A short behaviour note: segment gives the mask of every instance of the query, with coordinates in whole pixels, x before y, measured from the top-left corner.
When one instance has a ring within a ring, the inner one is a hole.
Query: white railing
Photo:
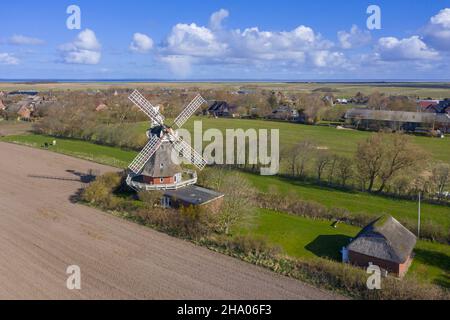
[[[136,190],[144,190],[148,191],[161,190],[176,190],[196,183],[198,178],[197,179],[197,174],[195,171],[187,170],[183,172],[191,176],[191,179],[185,180],[177,183],[169,184],[150,184],[139,182],[133,181],[133,176],[128,175],[126,182],[130,187]]]

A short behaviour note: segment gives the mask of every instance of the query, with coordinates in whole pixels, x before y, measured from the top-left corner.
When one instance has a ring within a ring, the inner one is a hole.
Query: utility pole
[[[420,232],[421,216],[421,192],[419,192],[418,203],[418,228],[417,235],[419,239],[420,237]]]

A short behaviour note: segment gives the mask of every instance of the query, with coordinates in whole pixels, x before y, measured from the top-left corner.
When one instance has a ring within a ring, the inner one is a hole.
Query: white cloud
[[[211,30],[205,27],[198,26],[194,23],[190,24],[178,24],[173,27],[171,33],[166,40],[165,51],[171,55],[180,55],[206,57],[211,57],[223,55],[227,49],[227,44],[221,42]]]
[[[0,64],[13,65],[15,65],[19,64],[19,60],[11,54],[7,53],[0,53]]]
[[[432,17],[427,25],[424,29],[424,40],[434,48],[446,51],[450,51],[450,8],[446,8],[441,10],[438,14]]]
[[[221,29],[223,20],[227,18],[229,16],[229,12],[228,11],[224,9],[220,9],[219,11],[213,13],[210,18],[210,28],[213,30]]]
[[[175,25],[160,49],[161,60],[166,62],[172,70],[182,69],[184,75],[191,70],[192,64],[253,65],[260,67],[274,68],[276,64],[284,67],[291,66],[307,65],[311,67],[324,68],[330,66],[340,67],[346,60],[342,53],[331,50],[334,45],[331,41],[323,39],[321,35],[315,32],[312,28],[302,25],[290,31],[265,31],[255,27],[247,28],[242,31],[238,29],[234,30],[222,28],[221,23],[228,15],[228,11],[223,9],[212,14],[210,21],[210,27],[200,26],[195,23]]]
[[[140,33],[135,33],[133,36],[133,40],[130,46],[130,50],[135,52],[142,53],[146,53],[150,51],[153,47],[153,40],[148,36],[144,34]]]
[[[73,42],[66,44],[62,45],[60,48],[62,52],[64,61],[67,63],[76,64],[87,64],[94,65],[99,63],[101,58],[101,45],[97,39],[95,33],[89,29],[85,29],[79,33],[77,37]]]
[[[353,25],[350,30],[350,32],[344,31],[338,31],[338,39],[342,48],[344,49],[348,49],[360,47],[370,43],[371,39],[371,35],[369,31],[365,30],[363,31],[359,29],[356,25]]]
[[[413,36],[409,38],[399,39],[392,37],[388,37],[380,38],[376,47],[376,50],[382,60],[394,61],[403,60],[434,60],[439,58],[439,53],[436,51],[428,47],[422,40],[419,36]]]
[[[45,43],[43,40],[36,38],[29,37],[22,35],[13,35],[9,40],[8,42],[11,44],[16,45],[41,45]]]

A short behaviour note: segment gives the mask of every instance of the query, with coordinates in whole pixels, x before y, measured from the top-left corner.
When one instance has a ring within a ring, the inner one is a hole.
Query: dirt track
[[[84,206],[72,203],[70,199],[81,185],[77,175],[66,170],[85,173],[91,168],[103,172],[113,170],[107,167],[53,153],[0,142],[0,299],[83,299],[88,298],[107,299],[259,299],[331,299],[340,297],[319,290],[292,279],[282,277],[263,269],[211,251]],[[82,290],[69,291],[66,287],[66,268],[70,265],[80,265]]]

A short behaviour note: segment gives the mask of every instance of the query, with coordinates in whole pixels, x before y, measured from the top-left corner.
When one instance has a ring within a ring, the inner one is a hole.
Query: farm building
[[[208,115],[212,115],[216,117],[235,117],[237,112],[237,107],[229,104],[227,102],[223,101],[214,101],[205,112]]]
[[[407,229],[391,216],[382,216],[369,224],[359,233],[343,251],[344,261],[357,266],[366,267],[370,264],[376,265],[385,270],[399,277],[404,276],[408,269],[413,259],[413,252],[416,242],[416,236]]]
[[[34,90],[17,90],[19,91],[15,91],[9,92],[9,95],[23,95],[34,96],[38,95],[39,92]]]
[[[403,130],[409,132],[415,132],[422,128],[426,128],[430,130],[435,130],[439,129],[443,132],[450,132],[450,115],[442,113],[420,112],[389,111],[383,110],[376,110],[355,108],[347,111],[345,115],[345,118],[348,124],[360,129],[372,130],[377,131],[383,128],[389,128],[393,130]]]

